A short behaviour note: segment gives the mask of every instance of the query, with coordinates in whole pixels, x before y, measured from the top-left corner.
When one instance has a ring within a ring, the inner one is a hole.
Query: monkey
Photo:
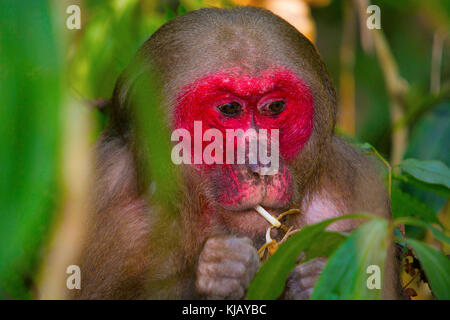
[[[389,195],[374,162],[335,134],[337,106],[335,90],[324,63],[314,45],[285,20],[264,9],[251,7],[238,7],[230,9],[206,8],[193,11],[169,21],[154,33],[141,47],[117,80],[109,109],[109,124],[98,140],[95,191],[95,209],[79,262],[82,274],[81,290],[74,290],[73,299],[243,299],[250,283],[261,265],[257,250],[264,242],[266,230],[271,225],[252,209],[260,204],[274,216],[292,207],[300,208],[301,214],[287,217],[289,224],[297,229],[329,218],[357,212],[367,212],[389,219],[391,215]],[[142,78],[149,74],[156,80],[158,109],[170,130],[182,128],[193,134],[194,121],[202,121],[203,129],[215,129],[223,133],[230,129],[279,129],[279,165],[277,173],[270,175],[261,174],[264,164],[180,164],[176,182],[179,189],[169,207],[152,200],[151,191],[152,182],[144,172],[144,153],[137,141],[136,118],[136,91]],[[309,299],[316,281],[326,262],[326,258],[316,258],[295,267],[288,278],[281,299]],[[382,292],[385,299],[399,299],[399,272],[392,247],[387,256]],[[348,233],[361,225],[362,221],[349,219],[335,222],[328,229]],[[273,229],[273,237],[281,236]]]

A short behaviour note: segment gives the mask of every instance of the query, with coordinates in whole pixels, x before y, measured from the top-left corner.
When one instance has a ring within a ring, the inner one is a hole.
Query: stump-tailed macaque
[[[336,93],[323,62],[314,46],[290,24],[268,11],[250,7],[230,9],[203,9],[191,12],[166,23],[143,44],[136,56],[117,81],[110,108],[110,123],[98,143],[97,186],[95,191],[96,210],[80,262],[82,277],[81,290],[76,290],[75,297],[83,299],[242,299],[261,263],[256,250],[265,242],[265,233],[270,224],[253,209],[259,205],[275,216],[289,208],[300,208],[301,214],[289,216],[289,225],[298,228],[332,217],[354,212],[367,212],[386,217],[390,217],[390,202],[385,186],[370,160],[336,136],[334,132],[336,117]],[[153,201],[149,195],[153,181],[147,181],[139,163],[140,153],[136,138],[134,89],[144,74],[149,72],[158,82],[159,107],[167,116],[165,121],[171,130],[183,128],[194,137],[195,121],[201,121],[202,130],[214,129],[224,135],[231,129],[278,129],[279,160],[275,174],[261,174],[267,163],[208,163],[180,164],[181,177],[177,183],[181,191],[174,196],[174,213]],[[324,258],[317,258],[296,267],[288,279],[282,299],[308,299],[317,278],[325,263]],[[382,290],[384,298],[397,298],[399,281],[394,255],[391,251],[387,260]],[[362,222],[348,219],[332,223],[330,230],[349,232]],[[277,239],[277,229],[273,229],[272,237]]]

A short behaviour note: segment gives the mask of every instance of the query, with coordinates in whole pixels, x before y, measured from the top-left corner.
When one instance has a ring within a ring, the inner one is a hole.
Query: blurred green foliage
[[[37,1],[0,1],[0,8],[0,182],[0,298],[29,298],[31,278],[36,275],[39,254],[42,249],[43,240],[48,232],[49,222],[55,210],[59,193],[57,188],[58,184],[61,134],[60,122],[62,95],[62,80],[63,60],[60,41],[54,28],[54,20],[49,17],[50,7],[47,2]]]

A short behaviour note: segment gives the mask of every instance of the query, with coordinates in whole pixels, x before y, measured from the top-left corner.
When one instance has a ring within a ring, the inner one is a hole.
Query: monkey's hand
[[[227,237],[215,237],[207,240],[201,253],[199,259],[197,272],[196,287],[199,293],[209,299],[239,299],[243,298],[250,282],[253,278],[259,268],[260,262],[257,252],[249,238]]]
[[[327,258],[316,258],[296,266],[289,276],[286,285],[284,296],[285,299],[296,300],[306,300],[310,299],[313,289],[318,278],[327,261]]]

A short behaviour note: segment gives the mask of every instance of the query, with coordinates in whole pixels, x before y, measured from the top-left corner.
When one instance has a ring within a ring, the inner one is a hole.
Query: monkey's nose
[[[247,164],[247,166],[252,174],[257,177],[261,177],[265,175],[266,175],[267,169],[268,168],[270,168],[270,163],[268,164],[264,164],[259,162],[256,164]]]
[[[248,166],[251,172],[257,175],[260,175],[261,169],[260,165],[258,164],[248,164]]]
[[[257,176],[265,175],[263,173],[263,171],[264,169],[270,166],[271,165],[266,165],[259,163],[257,164],[248,164],[248,167],[253,174]]]

